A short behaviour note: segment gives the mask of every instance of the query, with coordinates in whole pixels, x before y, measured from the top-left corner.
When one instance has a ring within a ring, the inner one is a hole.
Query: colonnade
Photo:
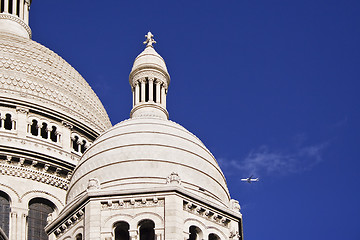
[[[1,14],[2,13],[7,13],[12,14],[17,16],[21,19],[27,24],[29,23],[29,16],[30,0],[1,0],[0,3]]]
[[[161,104],[165,109],[166,107],[166,89],[165,84],[161,81],[154,78],[144,78],[134,82],[133,97],[134,101],[133,102],[133,106],[135,106],[141,103],[147,103],[145,102]]]

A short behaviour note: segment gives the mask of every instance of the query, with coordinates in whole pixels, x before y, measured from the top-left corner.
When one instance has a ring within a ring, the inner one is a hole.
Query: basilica
[[[31,39],[32,33],[28,23],[31,0],[0,0],[0,240],[186,240],[243,240],[242,217],[238,201],[231,199],[224,176],[215,158],[197,137],[180,125],[170,120],[166,105],[167,92],[170,85],[170,76],[163,58],[156,52],[154,36],[150,32],[145,35],[144,49],[135,59],[129,77],[130,90],[133,95],[132,108],[129,118],[113,126],[100,100],[83,77],[59,55]]]

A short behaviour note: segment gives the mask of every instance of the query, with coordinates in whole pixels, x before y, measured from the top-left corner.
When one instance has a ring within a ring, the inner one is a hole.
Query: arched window
[[[52,126],[52,129],[50,133],[50,138],[53,142],[57,142],[57,130],[56,132],[57,128],[54,126]]]
[[[7,236],[9,236],[9,227],[10,209],[10,200],[9,196],[5,193],[4,192],[0,192],[0,227],[6,235]]]
[[[7,130],[11,130],[12,128],[12,118],[11,114],[6,114],[5,117],[4,128]]]
[[[82,234],[80,233],[76,235],[75,240],[83,240]]]
[[[41,129],[41,136],[42,138],[47,139],[48,138],[48,134],[47,125],[46,123],[43,123]]]
[[[202,232],[198,227],[194,226],[190,226],[189,229],[189,234],[190,232],[189,239],[187,240],[201,240],[202,238]]]
[[[29,204],[28,225],[28,240],[48,240],[48,236],[45,232],[44,228],[47,224],[47,219],[48,215],[54,211],[55,207],[53,203],[48,200],[41,198],[36,198],[31,200]]]
[[[81,150],[80,148],[81,153],[84,153],[86,149],[86,145],[87,143],[84,139],[81,144]]]
[[[209,235],[208,240],[220,240],[220,237],[217,235],[213,233],[212,233],[210,234]]]
[[[35,136],[38,136],[38,121],[34,119],[33,121],[32,119],[32,123],[30,129],[31,134]]]
[[[114,230],[115,236],[115,240],[130,240],[129,229],[129,224],[125,222],[121,221],[123,222],[119,222],[114,225],[115,229]]]
[[[140,240],[155,240],[155,229],[154,231],[155,226],[154,222],[150,220],[143,220],[137,225],[139,226]]]
[[[79,138],[80,137],[76,136],[72,139],[73,150],[77,152],[79,151]]]

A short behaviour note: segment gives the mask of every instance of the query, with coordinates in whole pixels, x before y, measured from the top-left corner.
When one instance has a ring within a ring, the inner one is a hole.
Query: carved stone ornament
[[[96,178],[90,178],[88,182],[88,185],[87,190],[90,191],[96,190],[100,188],[100,184],[98,179]]]
[[[230,234],[229,238],[233,240],[240,240],[241,238],[241,237],[238,231],[232,231]]]
[[[27,108],[20,107],[16,107],[16,110],[18,113],[27,114],[29,113],[29,109]]]
[[[63,126],[69,129],[72,129],[73,127],[73,125],[68,122],[64,121],[62,121]]]
[[[181,183],[181,180],[178,174],[179,173],[173,172],[167,177],[167,184],[178,185],[182,184]]]
[[[233,199],[231,199],[230,202],[230,206],[232,210],[236,212],[240,212],[241,208],[239,202],[237,200]]]

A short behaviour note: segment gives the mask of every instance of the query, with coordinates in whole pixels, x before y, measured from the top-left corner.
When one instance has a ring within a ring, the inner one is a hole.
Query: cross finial
[[[150,46],[152,47],[156,42],[153,38],[154,37],[152,33],[150,31],[146,34],[148,35],[145,35],[146,41],[142,42],[145,44],[147,44],[147,47]]]

